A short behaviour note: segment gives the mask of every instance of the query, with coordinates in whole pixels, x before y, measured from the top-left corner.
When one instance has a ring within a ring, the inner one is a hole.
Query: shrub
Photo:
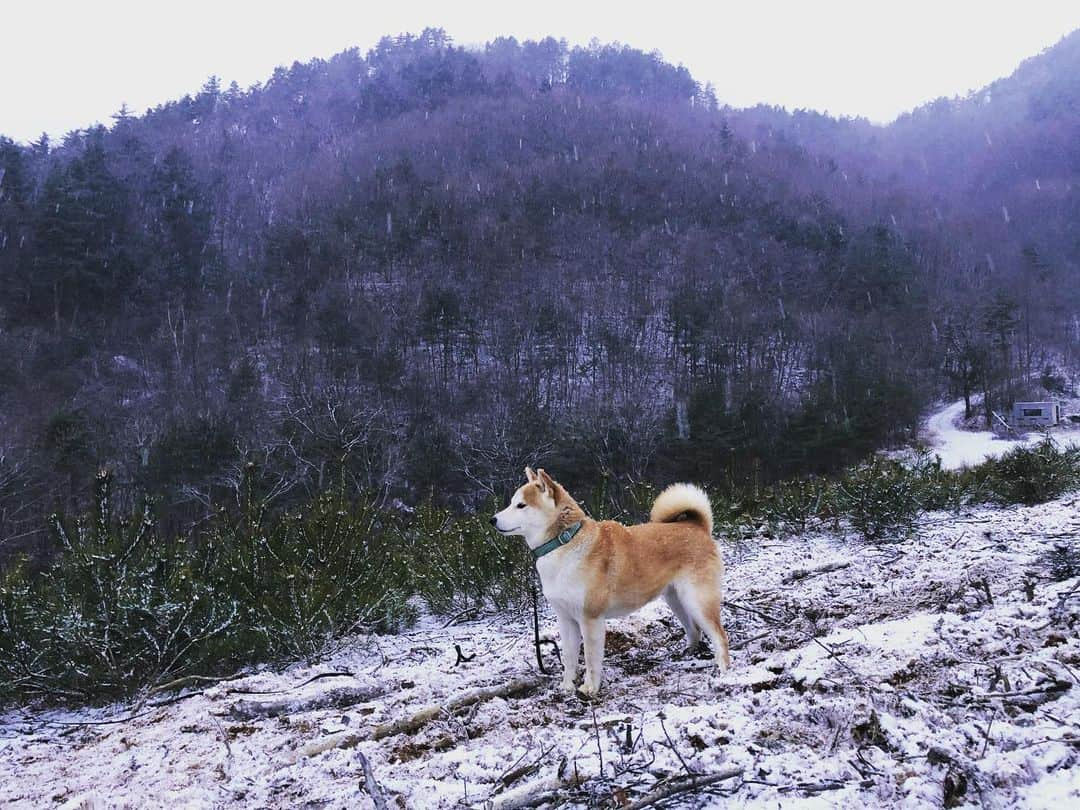
[[[242,504],[234,513],[219,511],[202,532],[173,539],[159,537],[150,500],[131,517],[117,519],[112,513],[110,475],[98,474],[92,515],[70,522],[56,515],[51,524],[60,552],[42,573],[32,577],[21,564],[9,568],[0,579],[0,699],[31,696],[83,700],[120,695],[189,674],[220,675],[252,662],[291,659],[319,653],[329,641],[361,628],[392,632],[415,620],[419,604],[435,612],[487,606],[503,609],[519,604],[527,593],[529,562],[520,541],[507,548],[496,541],[480,515],[457,517],[429,503],[411,517],[385,511],[363,495],[351,500],[338,493],[322,494],[302,510],[273,516],[254,491],[254,470],[249,466],[242,489]]]
[[[115,521],[111,512],[110,478],[106,472],[97,476],[94,514],[70,524],[54,515],[51,528],[62,550],[54,563],[32,581],[18,565],[7,572],[0,586],[0,623],[0,690],[30,695],[86,698],[101,693],[121,692],[184,667],[206,663],[207,644],[237,620],[237,604],[214,591],[211,580],[201,575],[198,554],[185,543],[162,543],[157,539],[149,501],[132,519]]]
[[[770,488],[765,500],[765,508],[770,521],[799,533],[804,532],[811,519],[828,516],[830,500],[830,488],[826,480],[816,477],[810,477],[781,482]]]
[[[908,534],[913,527],[921,510],[918,485],[918,473],[898,462],[877,457],[869,462],[858,466],[845,473],[837,484],[836,497],[839,511],[847,515],[852,525],[866,540],[875,541],[884,539],[887,535]]]
[[[1048,438],[1033,447],[1017,447],[998,459],[987,462],[984,474],[987,488],[998,503],[1019,503],[1030,505],[1051,500],[1080,485],[1080,448],[1061,449],[1052,439]]]
[[[979,476],[966,469],[955,471],[943,469],[940,458],[923,449],[919,449],[910,463],[910,467],[914,480],[916,498],[922,510],[944,510],[957,511],[968,504],[985,500],[985,491]]]
[[[399,526],[400,544],[410,549],[409,585],[434,613],[450,613],[487,605],[502,609],[521,604],[527,595],[532,565],[523,542],[518,538],[497,538],[493,536],[484,517],[479,514],[456,518],[446,511],[428,503],[419,508],[411,521]]]

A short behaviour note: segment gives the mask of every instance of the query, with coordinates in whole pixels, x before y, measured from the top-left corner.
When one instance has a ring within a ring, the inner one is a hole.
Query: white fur
[[[708,497],[704,491],[695,485],[686,483],[677,483],[669,486],[658,496],[652,507],[650,515],[650,522],[665,522],[677,515],[684,512],[689,512],[699,516],[707,532],[712,535],[713,525],[713,518],[711,504]]]
[[[551,522],[549,514],[526,503],[522,496],[523,486],[515,492],[508,507],[495,514],[494,526],[499,533],[508,536],[522,536],[530,549],[535,549],[549,539],[546,535]],[[553,506],[554,502],[551,493],[546,492],[541,495]]]

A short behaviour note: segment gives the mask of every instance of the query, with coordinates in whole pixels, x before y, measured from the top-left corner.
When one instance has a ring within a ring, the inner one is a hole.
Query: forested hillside
[[[972,99],[931,104],[885,129],[808,113],[721,108],[711,90],[657,56],[615,45],[569,48],[564,42],[497,40],[478,51],[455,47],[442,31],[429,31],[276,71],[264,84],[246,90],[210,79],[199,93],[139,115],[121,109],[110,126],[70,133],[61,144],[0,142],[0,549],[33,542],[48,510],[82,501],[98,467],[112,469],[118,492],[160,494],[162,511],[180,526],[235,498],[242,479],[255,473],[281,507],[338,485],[413,504],[430,497],[466,505],[503,490],[525,462],[547,464],[572,488],[680,477],[731,487],[837,467],[909,434],[923,405],[948,390],[1002,400],[1026,371],[1055,383],[1060,364],[1077,361],[1080,94],[1076,35]]]

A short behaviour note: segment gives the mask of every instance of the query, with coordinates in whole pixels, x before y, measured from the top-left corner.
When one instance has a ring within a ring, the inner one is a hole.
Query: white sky
[[[109,118],[125,101],[134,112],[197,90],[211,73],[245,87],[267,78],[275,66],[330,55],[353,45],[366,50],[382,35],[442,26],[459,45],[479,44],[502,34],[535,39],[551,34],[583,45],[593,37],[662,52],[668,61],[685,64],[699,81],[713,81],[721,101],[740,106],[763,102],[866,117],[883,123],[929,99],[967,93],[1011,72],[1023,58],[1034,55],[1080,25],[1080,2],[1073,0],[725,0],[710,2],[567,2],[563,0],[476,2],[461,0],[302,0],[290,3],[247,0],[52,0],[5,0],[0,23],[0,133],[27,142],[47,130],[53,137]]]

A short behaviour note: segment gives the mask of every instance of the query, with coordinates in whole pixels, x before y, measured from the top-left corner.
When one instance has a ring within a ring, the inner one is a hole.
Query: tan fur
[[[678,483],[661,493],[652,509],[653,522],[629,527],[612,521],[593,522],[559,484],[543,470],[526,469],[527,483],[516,492],[509,506],[492,519],[502,534],[522,534],[533,549],[579,520],[583,525],[570,543],[553,551],[536,561],[545,594],[557,614],[563,644],[564,688],[573,689],[580,646],[584,639],[586,671],[581,691],[594,696],[600,686],[606,618],[628,614],[662,594],[685,629],[689,645],[695,646],[703,630],[711,641],[718,667],[725,670],[729,664],[728,639],[721,622],[723,560],[711,535],[712,515],[707,496],[695,486]]]

